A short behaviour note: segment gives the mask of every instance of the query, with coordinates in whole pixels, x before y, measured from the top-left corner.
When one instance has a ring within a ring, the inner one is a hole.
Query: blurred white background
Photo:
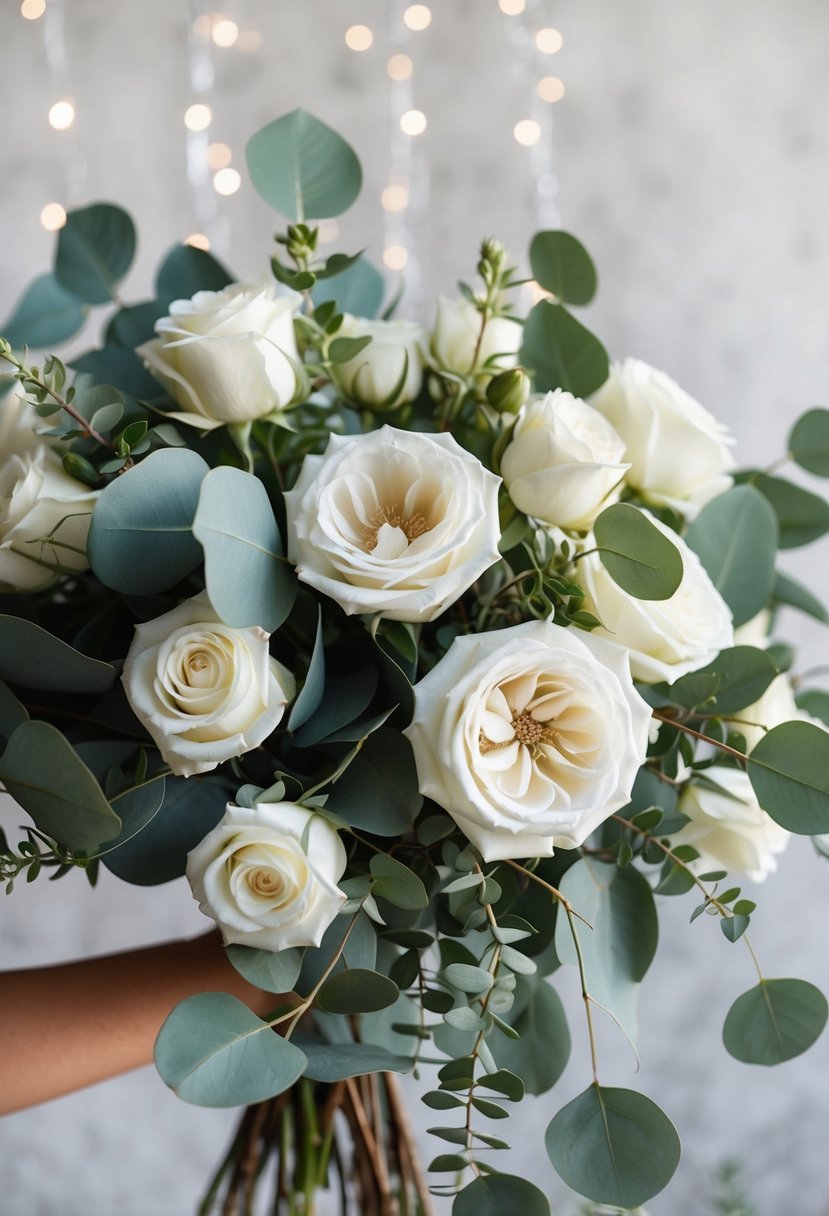
[[[374,261],[396,267],[408,256],[406,310],[430,315],[435,294],[472,274],[479,237],[501,235],[521,260],[533,229],[560,223],[583,239],[600,266],[600,296],[587,318],[615,355],[636,354],[665,369],[735,431],[742,463],[768,462],[781,453],[793,417],[829,397],[829,175],[828,12],[822,0],[699,0],[688,6],[653,0],[526,0],[455,0],[432,0],[429,27],[410,31],[399,0],[227,0],[222,9],[172,0],[117,5],[103,0],[45,0],[2,0],[0,318],[7,316],[27,281],[49,266],[53,237],[41,223],[42,208],[108,199],[128,207],[139,226],[141,248],[124,295],[145,298],[159,257],[175,241],[200,232],[240,276],[266,272],[275,222],[245,178],[243,143],[264,122],[300,104],[338,127],[356,147],[366,169],[364,199],[341,222],[337,248],[368,247]],[[829,1215],[829,1178],[825,1166],[829,1038],[776,1072],[737,1065],[719,1044],[723,1016],[734,997],[754,983],[750,960],[705,918],[688,927],[691,897],[667,902],[660,954],[644,985],[639,1076],[628,1048],[611,1025],[601,1039],[602,1080],[640,1088],[667,1108],[684,1142],[684,1159],[670,1187],[648,1207],[653,1216],[705,1216],[717,1164],[738,1157],[761,1216],[787,1209],[809,1216]],[[146,1070],[0,1122],[4,1216],[178,1216],[189,1212],[232,1124],[228,1114],[185,1107]],[[105,873],[95,893],[80,875],[16,890],[0,912],[3,967],[46,963],[196,932],[205,926],[183,882],[152,890],[127,887]],[[768,976],[802,976],[829,990],[825,928],[829,906],[829,871],[804,840],[794,840],[775,877],[759,891],[753,938]],[[552,1197],[557,1216],[578,1211],[546,1164],[541,1135],[550,1116],[589,1082],[587,1049],[573,976],[560,982],[572,1014],[574,1058],[554,1094],[524,1106],[510,1124],[515,1170],[526,1169]],[[790,620],[789,635],[811,647],[804,667],[828,662],[824,630]],[[809,573],[829,595],[826,560],[814,557],[786,562]],[[188,132],[183,116],[192,104],[208,105],[213,120],[203,131]],[[69,99],[75,120],[61,131],[49,125],[50,107]],[[398,119],[412,109],[426,117],[422,134],[404,136]],[[345,42],[350,26],[368,26],[374,41],[361,52]],[[387,66],[391,54],[409,56],[411,77],[393,82]]]

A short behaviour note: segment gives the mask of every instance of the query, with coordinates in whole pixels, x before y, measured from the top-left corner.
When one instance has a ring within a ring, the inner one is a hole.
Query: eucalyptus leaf
[[[643,1095],[626,1089],[604,1087],[594,1084],[557,1113],[548,1128],[545,1137],[548,1154],[555,1168],[567,1185],[593,1201],[627,1209],[638,1207],[660,1192],[673,1176],[680,1159],[680,1142],[672,1123],[657,1105]]]
[[[52,273],[47,273],[35,279],[26,289],[8,320],[0,328],[0,334],[6,338],[13,348],[31,347],[40,348],[56,346],[72,337],[83,326],[88,310],[75,293],[66,289]]]
[[[352,149],[334,130],[304,110],[298,109],[268,124],[249,140],[246,150],[247,165],[254,187],[264,200],[291,220],[297,221],[338,216],[350,207],[358,195],[362,184],[362,173],[359,161]]]
[[[749,755],[747,769],[751,783],[760,805],[781,826],[796,834],[817,835],[829,832],[829,733],[814,724],[790,720],[772,729],[761,738]]]
[[[707,504],[690,526],[686,535],[687,544],[698,554],[705,569],[732,611],[735,626],[743,624],[765,607],[771,596],[775,579],[774,561],[778,542],[778,528],[776,516],[768,500],[751,485],[735,486]]]
[[[597,286],[597,274],[592,259],[580,241],[566,231],[555,230],[537,232],[530,243],[529,257],[533,276],[541,287],[551,292],[563,303],[586,305],[593,299]]]
[[[762,979],[759,984],[736,999],[726,1018],[722,1034],[725,1046],[731,1055],[742,1062],[771,1066],[798,1056],[809,1048],[823,1032],[829,1011],[825,996],[810,983],[796,979]]]
[[[208,252],[188,244],[176,244],[167,254],[158,270],[156,278],[156,292],[158,299],[166,307],[172,301],[178,299],[189,299],[199,291],[219,291],[233,283],[234,279],[228,270]]]
[[[371,970],[356,968],[333,973],[325,982],[319,991],[317,999],[321,1008],[331,1013],[350,1014],[369,1012],[382,1009],[394,1004],[399,996],[398,987],[386,976]]]
[[[106,487],[96,504],[89,533],[88,554],[92,570],[105,585],[127,594],[150,595],[173,586],[201,563],[203,551],[191,532],[201,485],[209,470],[201,456],[188,449],[162,449],[154,453]]]
[[[776,574],[772,592],[772,598],[776,603],[794,608],[806,614],[823,623],[829,623],[829,613],[824,605],[808,588],[790,576],[778,570]]]
[[[330,788],[327,806],[351,825],[382,836],[399,836],[410,830],[422,803],[411,746],[403,736],[389,727],[382,726],[367,738],[361,749],[346,770]]]
[[[280,994],[290,993],[293,989],[300,972],[304,952],[296,947],[278,951],[265,950],[236,943],[226,946],[226,952],[229,960],[235,969],[252,985],[264,991]]]
[[[367,668],[345,677],[327,676],[321,701],[312,715],[295,733],[295,742],[302,747],[311,746],[324,740],[355,722],[371,703],[378,686],[378,674],[375,668]],[[354,737],[355,742],[363,735],[357,732]]]
[[[709,709],[721,715],[730,715],[756,703],[779,673],[777,668],[767,651],[749,646],[737,646],[721,651],[717,658],[706,667],[679,679],[668,690],[670,698],[678,704],[691,708],[702,703],[697,699],[699,682],[707,678],[718,677]]]
[[[0,780],[7,791],[27,812],[41,831],[71,851],[91,851],[118,834],[122,821],[111,808],[98,782],[64,735],[51,724],[40,721],[24,721],[13,731],[0,761]]]
[[[429,898],[422,880],[409,868],[394,858],[382,853],[377,853],[372,856],[370,863],[370,871],[375,880],[372,887],[372,892],[375,897],[382,898],[397,907],[409,910],[426,909],[429,905]]]
[[[678,549],[650,520],[646,513],[629,504],[618,503],[606,508],[597,518],[594,525],[595,541],[603,564],[615,582],[629,594],[643,600],[667,600],[676,592],[683,577],[683,561]]]
[[[753,485],[768,499],[777,517],[779,529],[779,548],[786,549],[807,545],[829,532],[829,505],[824,498],[782,478],[770,476],[760,471],[748,471],[739,478],[740,483]]]
[[[0,741],[6,742],[16,728],[22,723],[29,720],[29,714],[25,707],[14,695],[5,683],[0,680]]]
[[[452,1208],[452,1216],[505,1216],[509,1213],[524,1216],[549,1216],[551,1206],[542,1191],[529,1182],[517,1176],[496,1173],[479,1175],[456,1195]]]
[[[361,317],[372,319],[376,317],[380,310],[385,292],[385,282],[381,273],[366,257],[362,257],[335,278],[317,282],[311,292],[315,306],[333,300],[340,311]]]
[[[201,1106],[224,1107],[252,1104],[283,1092],[297,1081],[306,1067],[306,1057],[300,1049],[277,1034],[237,999],[225,993],[211,992],[191,997],[177,1005],[163,1024],[155,1045],[155,1064],[164,1081],[184,1100]]]
[[[797,420],[789,436],[788,447],[792,457],[798,465],[807,471],[819,477],[829,477],[829,410],[821,407],[817,407],[808,411]]]
[[[316,712],[322,702],[325,683],[325,662],[323,646],[322,613],[320,608],[318,618],[314,645],[305,681],[294,703],[287,723],[289,730],[295,730],[304,725]]]
[[[226,624],[240,628],[258,625],[269,633],[277,629],[289,614],[295,597],[297,585],[292,566],[283,555],[281,536],[264,486],[256,476],[223,465],[210,471],[201,484],[192,533],[203,547],[207,593],[215,610]]]
[[[413,1066],[413,1058],[393,1053],[371,1043],[357,1043],[331,1044],[316,1040],[306,1035],[297,1034],[293,1039],[307,1057],[307,1063],[304,1075],[313,1080],[332,1084],[344,1078],[382,1072],[409,1073]]]
[[[533,371],[536,389],[541,392],[561,388],[579,397],[587,397],[598,389],[606,380],[609,372],[609,362],[607,353],[601,342],[562,306],[543,299],[532,310],[525,324],[524,337],[520,355],[521,362]]]
[[[570,1056],[571,1039],[565,1012],[557,992],[545,979],[519,980],[516,1003],[504,1019],[521,1035],[516,1041],[499,1034],[490,1041],[496,1061],[506,1078],[515,1073],[527,1092],[536,1095],[545,1093],[555,1085],[561,1076]],[[481,1082],[500,1090],[516,1100],[514,1083],[507,1081],[497,1087],[494,1080],[502,1074],[497,1073]]]
[[[55,264],[55,276],[62,287],[88,304],[104,304],[117,299],[117,286],[132,265],[136,246],[136,234],[132,218],[121,208],[109,203],[97,203],[68,213],[65,225],[60,229]]]
[[[110,664],[92,658],[75,649],[29,620],[5,615],[0,617],[0,678],[33,690],[80,693],[102,693],[112,687],[116,678],[116,671]]]
[[[91,375],[95,384],[108,384],[135,399],[152,400],[160,395],[159,385],[146,369],[142,361],[132,349],[125,349],[120,346],[108,345],[100,349],[87,352],[73,359],[71,365],[76,372]]]

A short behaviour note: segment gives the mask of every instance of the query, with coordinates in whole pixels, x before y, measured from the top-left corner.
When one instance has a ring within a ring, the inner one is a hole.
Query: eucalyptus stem
[[[702,742],[704,742],[716,747],[723,752],[736,758],[744,767],[748,758],[746,754],[698,731],[677,720],[673,716],[654,710],[652,716],[659,721]]]
[[[115,454],[116,450],[113,444],[94,428],[67,399],[48,385],[42,376],[39,369],[35,367],[27,367],[15,357],[10,347],[0,343],[0,357],[16,367],[23,376],[34,383],[42,390],[84,430],[93,440]]]

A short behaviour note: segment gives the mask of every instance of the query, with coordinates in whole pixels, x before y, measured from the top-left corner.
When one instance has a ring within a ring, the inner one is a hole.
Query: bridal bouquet
[[[285,218],[267,280],[241,283],[206,251],[181,244],[160,265],[153,300],[124,305],[117,291],[136,249],[132,219],[108,203],[72,211],[58,236],[54,270],[35,281],[4,328],[0,537],[0,782],[32,822],[0,843],[4,882],[107,868],[125,881],[151,886],[185,874],[202,911],[219,925],[232,966],[274,999],[264,1019],[226,993],[195,995],[171,1012],[155,1048],[159,1074],[187,1102],[251,1107],[201,1209],[245,1210],[269,1154],[277,1161],[277,1210],[312,1211],[315,1191],[339,1178],[343,1211],[430,1211],[430,1191],[454,1197],[453,1213],[550,1212],[543,1192],[510,1172],[499,1124],[523,1095],[553,1089],[568,1059],[571,1036],[555,984],[558,968],[577,967],[591,1049],[581,1094],[552,1105],[543,1137],[552,1166],[570,1187],[598,1203],[633,1209],[663,1189],[679,1163],[679,1137],[669,1119],[644,1093],[603,1085],[593,1023],[608,1014],[634,1043],[637,994],[656,950],[661,899],[692,894],[692,916],[742,950],[755,906],[737,884],[767,878],[791,834],[829,834],[829,694],[790,676],[792,649],[770,637],[780,605],[828,620],[820,601],[777,566],[777,554],[829,532],[826,501],[777,472],[788,460],[818,478],[829,476],[829,410],[812,409],[797,422],[772,470],[737,469],[727,429],[665,374],[633,358],[617,364],[572,311],[593,299],[597,275],[581,243],[560,230],[537,233],[528,254],[539,302],[520,316],[521,281],[500,243],[482,243],[475,280],[438,304],[431,330],[383,311],[383,278],[360,254],[320,256],[315,219],[340,214],[355,200],[362,178],[355,152],[326,125],[298,110],[263,128],[247,146],[254,186]],[[776,1065],[808,1049],[825,1027],[827,1002],[811,983],[762,973],[762,951],[748,946],[723,1031],[725,1050],[746,1063]],[[435,1077],[423,1100],[436,1114],[430,1188],[418,1166],[395,1073]],[[49,349],[77,332],[94,306],[107,308],[102,345],[64,363],[53,354],[35,366],[26,345]]]

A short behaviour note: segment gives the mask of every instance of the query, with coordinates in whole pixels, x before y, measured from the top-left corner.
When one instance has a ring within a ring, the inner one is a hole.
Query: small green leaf
[[[592,259],[581,242],[564,230],[537,232],[530,243],[529,257],[533,276],[542,288],[551,292],[563,303],[586,305],[593,299],[597,286],[597,274]]]
[[[377,972],[359,968],[353,968],[334,973],[324,983],[318,994],[318,1002],[321,1008],[331,1013],[346,1014],[366,1013],[390,1007],[399,998],[399,989],[389,978]]]
[[[525,1084],[518,1075],[505,1069],[500,1069],[495,1072],[481,1076],[478,1081],[479,1086],[501,1093],[511,1100],[519,1101],[523,1098],[525,1091]],[[549,1031],[551,1038],[554,1033],[554,1026],[550,1026]]]
[[[247,163],[254,187],[264,200],[291,220],[297,221],[338,216],[350,207],[359,193],[362,182],[360,163],[350,146],[331,128],[305,111],[298,109],[268,124],[249,140],[246,151]]]
[[[494,981],[491,973],[484,968],[462,963],[452,963],[445,968],[443,975],[447,983],[460,991],[468,994],[477,995],[487,992],[492,986]]]
[[[227,956],[234,968],[252,985],[264,991],[281,994],[291,993],[301,970],[303,952],[299,949],[285,949],[277,952],[264,950],[239,944],[232,944],[226,947]]]
[[[602,562],[615,582],[629,594],[644,600],[668,600],[676,591],[683,577],[683,562],[678,549],[649,519],[646,513],[631,505],[619,503],[605,509],[595,521],[594,534]]]
[[[55,264],[55,276],[63,288],[88,304],[104,304],[117,299],[117,286],[131,266],[136,249],[136,235],[133,221],[123,209],[112,204],[98,203],[68,213],[65,225],[60,229]]]
[[[771,1066],[798,1056],[809,1048],[821,1034],[827,1021],[827,1002],[823,994],[811,984],[797,979],[766,979],[736,999],[726,1018],[722,1034],[725,1046],[731,1055],[742,1062]]]
[[[357,357],[371,342],[371,336],[355,338],[342,337],[333,339],[328,349],[328,357],[331,362],[336,364],[348,362]]]
[[[805,722],[789,721],[772,729],[760,739],[749,755],[747,769],[751,783],[760,805],[781,826],[796,834],[817,835],[829,832],[829,734],[820,727]]]
[[[750,921],[748,916],[744,915],[736,914],[734,916],[726,918],[720,919],[720,926],[724,936],[732,943],[736,942],[745,932],[749,926]]]
[[[829,477],[829,410],[817,407],[806,412],[795,424],[789,436],[788,447],[792,457],[798,465],[807,471],[819,477]]]
[[[409,868],[387,854],[377,853],[371,857],[370,870],[375,880],[372,887],[372,893],[397,907],[409,910],[419,910],[429,906],[429,898],[422,880]]]
[[[496,1173],[477,1177],[457,1194],[452,1207],[452,1216],[518,1216],[550,1216],[550,1206],[546,1197],[537,1187],[522,1178],[505,1174]]]
[[[629,1209],[638,1207],[660,1192],[673,1176],[680,1159],[680,1142],[672,1123],[656,1104],[643,1095],[626,1089],[604,1087],[594,1084],[557,1113],[545,1133],[547,1150],[554,1167],[568,1186],[595,1202]]]

